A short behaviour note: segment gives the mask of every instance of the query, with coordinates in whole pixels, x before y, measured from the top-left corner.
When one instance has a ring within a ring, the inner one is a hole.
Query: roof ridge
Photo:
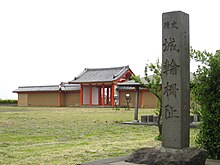
[[[74,80],[68,82],[71,83],[96,82],[103,82],[103,81],[107,82],[111,82],[118,78],[119,76],[123,75],[126,71],[130,69],[129,66],[130,65],[125,66],[115,67],[97,68],[85,68],[83,72],[77,77],[74,78]]]
[[[117,67],[113,67],[99,68],[85,68],[83,72],[82,72],[76,77],[74,77],[74,79],[72,81],[76,80],[82,76],[83,76],[84,73],[88,71],[95,71],[104,70],[119,69],[124,70],[124,68],[129,68],[129,65],[125,66]],[[120,72],[115,76],[115,75],[112,76],[117,77],[118,76]]]
[[[40,85],[38,86],[20,86],[17,88],[31,88],[44,87],[55,87],[60,85]]]
[[[130,67],[128,65],[126,66],[122,66],[116,67],[112,67],[98,68],[86,68],[84,69],[91,70],[100,70],[107,69],[105,70],[110,69],[117,69],[121,68]]]
[[[17,88],[33,88],[46,87],[59,87],[59,85],[40,85],[38,86],[20,86]],[[66,87],[70,86],[74,86],[79,85],[81,84],[65,84],[61,86],[66,86]]]

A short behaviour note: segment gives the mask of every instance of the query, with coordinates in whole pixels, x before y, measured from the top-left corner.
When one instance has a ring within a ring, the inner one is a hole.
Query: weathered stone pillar
[[[180,149],[185,147],[189,147],[189,140],[190,122],[189,118],[190,110],[190,68],[189,45],[189,15],[183,12],[179,11],[163,13],[162,20],[162,90],[163,94],[162,98],[163,102],[162,107],[162,146],[169,148]]]
[[[189,54],[189,14],[179,11],[165,13],[163,14],[162,29],[163,29],[162,44],[162,93],[163,94],[162,99],[162,147],[150,148],[143,148],[136,151],[129,156],[125,161],[140,164],[164,164],[187,165],[205,165],[206,158],[206,154],[204,150],[195,148],[189,148],[190,115],[190,78],[189,61],[190,63]]]

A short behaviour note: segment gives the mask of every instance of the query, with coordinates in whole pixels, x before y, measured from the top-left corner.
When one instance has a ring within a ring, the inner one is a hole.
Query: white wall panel
[[[88,86],[83,86],[83,104],[89,104],[90,88],[89,86],[87,87]]]
[[[98,88],[96,87],[92,87],[92,104],[94,105],[98,105]]]

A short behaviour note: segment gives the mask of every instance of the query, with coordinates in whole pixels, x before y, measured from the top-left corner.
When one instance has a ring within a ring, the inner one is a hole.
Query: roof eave
[[[112,83],[115,81],[111,80],[113,81],[108,80],[110,81],[75,81],[77,82],[71,81],[67,83],[71,84],[81,84],[94,83]]]

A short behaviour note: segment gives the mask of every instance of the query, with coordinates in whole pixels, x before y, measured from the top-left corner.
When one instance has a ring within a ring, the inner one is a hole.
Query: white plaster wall
[[[119,102],[120,98],[119,100],[120,96],[119,91],[115,90],[115,91],[114,95],[115,94],[118,96],[118,100],[116,104],[117,105],[119,105]]]
[[[91,87],[85,87],[84,85],[83,90],[83,104],[89,104],[90,88]]]
[[[98,88],[96,87],[92,87],[92,104],[94,105],[98,105]]]

